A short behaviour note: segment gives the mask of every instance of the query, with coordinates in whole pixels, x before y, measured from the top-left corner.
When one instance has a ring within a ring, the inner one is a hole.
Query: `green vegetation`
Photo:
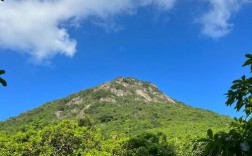
[[[220,115],[206,110],[191,107],[179,102],[168,101],[164,97],[162,92],[157,89],[154,85],[131,78],[119,78],[114,81],[89,89],[85,90],[62,99],[50,102],[40,107],[0,123],[0,135],[1,149],[0,155],[99,155],[104,156],[108,155],[129,156],[153,155],[164,156],[170,155],[187,156],[199,155],[203,152],[204,144],[197,142],[198,139],[206,136],[205,131],[210,127],[215,131],[227,131],[228,127],[228,123],[232,121],[229,117]]]
[[[44,127],[43,129],[39,130],[30,129],[25,132],[20,132],[13,135],[6,135],[8,136],[1,135],[0,140],[1,144],[0,145],[0,155],[9,156],[16,156],[25,155],[23,156],[32,155],[42,155],[46,156],[55,155],[65,155],[63,156],[72,155],[95,155],[96,153],[100,153],[100,143],[98,139],[97,135],[100,135],[95,130],[84,127],[78,126],[77,122],[67,120],[63,120],[57,124],[49,126]]]
[[[133,137],[126,141],[118,151],[117,155],[138,156],[170,156],[175,155],[175,152],[174,152],[172,147],[169,147],[168,143],[167,145],[167,140],[165,135],[161,133],[155,134],[157,135],[150,133],[143,133],[143,134]]]
[[[203,154],[207,156],[216,156],[220,155],[225,156],[248,156],[252,155],[252,119],[251,115],[252,111],[252,77],[247,78],[244,74],[240,79],[232,81],[234,82],[227,94],[227,98],[226,105],[229,106],[235,105],[235,109],[238,111],[242,110],[245,114],[246,118],[240,117],[239,119],[235,118],[235,120],[231,123],[229,132],[219,132],[214,135],[211,129],[208,130],[208,138],[202,140],[206,145],[205,149]],[[252,55],[246,54],[247,60],[242,66],[250,66],[250,72],[252,72]]]
[[[4,79],[0,77],[0,82],[3,86],[7,86],[7,83]],[[5,70],[0,70],[0,75],[5,74]]]

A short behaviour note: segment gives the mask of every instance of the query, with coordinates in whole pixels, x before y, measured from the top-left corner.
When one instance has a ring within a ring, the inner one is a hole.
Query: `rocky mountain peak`
[[[82,116],[88,112],[88,111],[92,111],[94,107],[102,106],[104,104],[111,104],[114,106],[120,106],[123,104],[128,102],[133,103],[137,102],[154,103],[160,103],[175,104],[176,102],[168,96],[162,92],[153,84],[149,82],[143,81],[138,80],[134,78],[127,78],[119,77],[112,81],[106,82],[100,85],[93,88],[84,90],[80,92],[69,96],[62,100],[61,104],[59,108],[55,113],[57,119],[61,119],[66,118],[73,116]]]
[[[169,103],[175,103],[175,101],[173,100],[158,89],[157,86],[149,82],[143,81],[138,80],[134,78],[126,78],[120,77],[110,82],[107,82],[95,88],[94,88],[93,92],[104,91],[111,93],[108,96],[100,98],[100,101],[111,102],[116,102],[116,98],[119,97],[125,98],[130,97],[131,99],[133,98],[136,100],[148,102]]]

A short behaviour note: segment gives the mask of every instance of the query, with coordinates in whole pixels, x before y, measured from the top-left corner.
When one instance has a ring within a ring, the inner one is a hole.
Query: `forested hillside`
[[[0,155],[20,155],[46,155],[129,155],[133,155],[137,153],[157,153],[152,155],[194,155],[201,152],[201,144],[194,141],[198,139],[206,136],[206,131],[210,128],[215,131],[226,130],[231,119],[213,112],[188,106],[169,97],[162,93],[154,84],[132,78],[118,78],[113,81],[105,83],[99,86],[81,91],[64,98],[50,102],[40,107],[22,114],[0,123],[1,135],[1,143]]]

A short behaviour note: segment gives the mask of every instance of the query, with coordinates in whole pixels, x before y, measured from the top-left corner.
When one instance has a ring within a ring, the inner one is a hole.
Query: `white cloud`
[[[164,10],[170,9],[174,6],[175,2],[175,0],[154,0],[153,2],[159,7],[162,9],[166,9]]]
[[[203,28],[202,29],[202,34],[214,38],[218,38],[222,37],[226,35],[232,30],[233,26],[233,24],[229,21],[233,14],[236,14],[234,13],[238,12],[242,5],[246,4],[244,3],[250,2],[250,0],[207,0],[207,1],[210,5],[211,9],[205,14],[200,18],[199,23],[202,24]]]
[[[93,16],[105,20],[110,17],[120,14],[125,14],[123,15],[132,14],[136,9],[150,5],[154,5],[161,9],[168,10],[174,6],[175,0],[13,0],[11,1],[5,1],[4,3],[0,3],[0,44],[1,48],[5,48],[27,54],[37,61],[42,61],[50,58],[58,54],[62,54],[68,56],[72,56],[75,54],[76,50],[77,41],[70,37],[66,26],[79,21]]]

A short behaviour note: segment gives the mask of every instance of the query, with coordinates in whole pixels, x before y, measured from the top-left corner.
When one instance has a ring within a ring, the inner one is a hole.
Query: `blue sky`
[[[252,17],[252,6],[250,0],[207,0],[203,1],[195,0],[190,1],[168,0],[123,0],[119,1],[113,0],[53,0],[42,1],[36,0],[21,0],[19,1],[7,1],[0,4],[0,59],[1,57],[0,68],[6,70],[6,74],[1,76],[8,81],[8,88],[0,87],[0,121],[37,107],[49,101],[61,98],[81,90],[98,85],[106,81],[110,81],[119,76],[131,77],[152,82],[169,96],[192,106],[207,109],[226,115],[239,116],[232,108],[225,106],[225,98],[224,94],[229,88],[232,81],[248,73],[249,69],[240,67],[245,60],[244,54],[252,52]]]

